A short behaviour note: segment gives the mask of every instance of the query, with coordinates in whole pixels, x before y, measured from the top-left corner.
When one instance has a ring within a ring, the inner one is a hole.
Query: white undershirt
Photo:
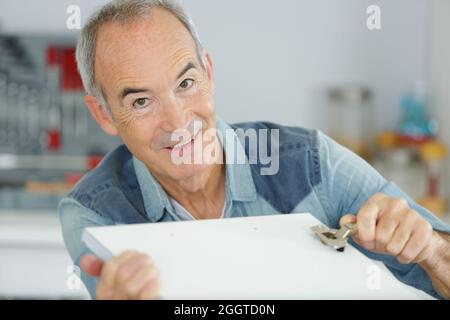
[[[170,196],[168,197],[174,209],[176,214],[183,219],[190,220],[196,220],[196,218],[178,202]],[[223,206],[222,213],[220,218],[221,220],[224,216],[225,208],[225,203]]]

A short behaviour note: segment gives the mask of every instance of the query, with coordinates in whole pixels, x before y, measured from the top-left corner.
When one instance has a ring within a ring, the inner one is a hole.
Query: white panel
[[[126,250],[136,250],[150,255],[161,273],[161,297],[171,299],[393,299],[414,299],[430,297],[400,282],[380,264],[371,260],[351,246],[343,252],[339,252],[323,245],[309,228],[320,223],[309,214],[289,214],[272,216],[148,224],[93,228],[87,229],[83,238],[91,250],[106,260],[111,255],[117,255]]]

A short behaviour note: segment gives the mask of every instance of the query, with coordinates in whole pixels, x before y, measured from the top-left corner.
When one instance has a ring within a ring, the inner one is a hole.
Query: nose
[[[176,131],[174,130],[185,128],[189,125],[189,116],[187,111],[181,103],[174,98],[168,98],[163,105],[163,118],[164,116],[162,127],[163,130],[169,132]]]

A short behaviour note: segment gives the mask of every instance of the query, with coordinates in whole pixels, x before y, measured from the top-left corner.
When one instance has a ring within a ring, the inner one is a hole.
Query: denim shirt
[[[226,194],[223,218],[308,212],[329,227],[338,228],[340,218],[346,214],[357,214],[362,205],[375,193],[380,192],[389,196],[405,198],[413,209],[430,222],[434,230],[450,233],[450,227],[441,221],[430,212],[417,204],[393,183],[386,180],[366,162],[319,131],[260,122],[230,125],[217,118],[217,130],[222,133],[221,142],[226,156],[232,155],[243,156],[247,161],[241,164],[226,163]],[[58,209],[65,243],[75,265],[79,266],[81,258],[87,254],[92,254],[81,241],[83,230],[88,227],[117,225],[136,223],[151,223],[177,221],[193,219],[187,215],[178,215],[172,204],[168,195],[144,164],[132,155],[125,146],[120,146],[107,155],[100,165],[94,170],[88,173],[61,202]],[[225,134],[226,129],[265,129],[271,132],[275,129],[279,130],[279,141],[276,146],[279,156],[279,171],[274,175],[261,175],[261,163],[252,164],[248,161],[249,147],[234,133],[230,137]],[[434,290],[430,278],[418,264],[400,264],[395,257],[370,252],[351,241],[352,245],[370,258],[383,262],[399,281],[424,291],[437,298],[443,298]],[[81,271],[81,279],[94,299],[98,280]],[[237,148],[233,149],[233,141],[238,141]]]

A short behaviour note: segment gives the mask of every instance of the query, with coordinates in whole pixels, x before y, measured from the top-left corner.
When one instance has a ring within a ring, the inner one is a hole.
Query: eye
[[[183,90],[187,90],[191,88],[193,86],[194,82],[194,80],[192,79],[185,79],[184,81],[180,83],[179,87]]]
[[[150,102],[148,98],[139,98],[134,101],[133,106],[134,108],[139,109],[146,108],[150,103]]]

